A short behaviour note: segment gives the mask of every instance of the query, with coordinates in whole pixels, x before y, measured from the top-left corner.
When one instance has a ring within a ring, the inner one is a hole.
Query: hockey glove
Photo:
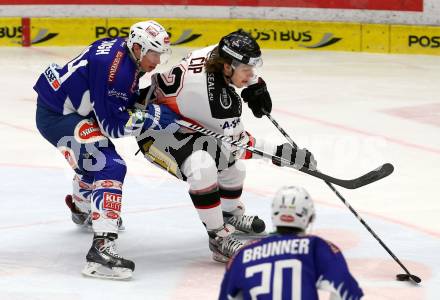
[[[149,104],[147,107],[147,111],[145,116],[146,118],[143,124],[143,129],[146,130],[152,129],[155,130],[165,129],[169,125],[175,122],[176,119],[178,119],[178,115],[165,105]]]
[[[281,157],[291,162],[291,165],[295,164],[301,167],[307,168],[311,170],[317,170],[317,162],[314,157],[312,153],[305,148],[301,149],[293,148],[289,143],[285,143],[277,146],[275,154],[276,156]],[[273,164],[280,166],[285,166],[288,165],[284,162],[279,163],[279,162],[272,159]]]
[[[138,98],[136,102],[141,104],[145,104],[146,103],[146,99],[147,95],[149,92],[151,86],[148,86],[148,87],[141,89],[139,89],[139,94]]]
[[[250,146],[254,146],[255,142],[255,138],[248,132],[247,131],[243,131],[237,136],[233,137],[233,140],[241,143],[242,144]],[[230,146],[231,148],[231,154],[237,159],[248,159],[252,158],[252,153],[246,150],[239,148],[235,146]]]
[[[258,78],[258,82],[249,86],[242,91],[241,94],[243,101],[247,103],[249,107],[252,111],[255,117],[260,118],[267,113],[270,113],[272,109],[272,103],[270,95],[267,89],[266,84],[262,78]]]

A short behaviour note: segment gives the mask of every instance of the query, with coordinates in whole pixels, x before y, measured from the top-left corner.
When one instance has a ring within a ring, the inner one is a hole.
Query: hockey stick
[[[377,235],[362,218],[337,190],[330,182],[326,181],[325,182],[344,204],[355,216],[373,236],[388,253],[400,266],[407,274],[397,274],[396,279],[400,281],[407,281],[410,279],[417,283],[421,283],[421,279],[418,276],[411,274],[407,268],[403,264],[395,255]],[[297,149],[298,147],[296,144],[280,125],[278,123],[269,113],[264,113],[267,117],[294,148]]]
[[[355,189],[379,180],[389,175],[393,172],[393,166],[390,164],[385,164],[374,170],[355,179],[347,180],[339,179],[314,170],[299,166],[287,159],[273,155],[237,141],[235,141],[231,138],[194,124],[181,120],[177,120],[176,123],[181,126],[201,133],[205,135],[211,136],[217,139],[230,144],[239,148],[272,160],[280,164],[282,164],[323,180],[330,182],[348,189]]]

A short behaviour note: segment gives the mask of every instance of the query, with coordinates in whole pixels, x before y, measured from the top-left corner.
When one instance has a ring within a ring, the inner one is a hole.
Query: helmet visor
[[[165,52],[159,52],[152,50],[151,49],[147,51],[147,55],[153,58],[158,61],[158,64],[162,65],[167,63],[171,57],[172,51],[170,48],[168,48],[163,51]]]
[[[262,59],[260,64],[256,66],[255,66],[248,64],[244,64],[236,60],[233,60],[231,65],[234,71],[243,74],[244,76],[249,78],[249,80],[248,85],[252,84],[257,79],[258,75],[257,69],[262,65]]]
[[[249,58],[249,62],[247,64],[255,67],[258,68],[263,66],[263,61],[261,57],[261,56],[259,57],[251,57]]]

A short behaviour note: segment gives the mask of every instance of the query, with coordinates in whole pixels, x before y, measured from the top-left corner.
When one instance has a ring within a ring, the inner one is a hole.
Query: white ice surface
[[[327,52],[264,51],[264,66],[260,73],[268,84],[274,104],[273,115],[298,144],[313,151],[322,171],[341,178],[356,177],[386,162],[394,163],[395,172],[388,178],[357,190],[339,190],[404,264],[424,281],[420,286],[395,281],[394,276],[402,271],[399,267],[323,182],[290,169],[281,169],[262,161],[247,161],[248,173],[243,197],[249,213],[257,213],[270,224],[270,199],[279,187],[286,184],[302,185],[307,188],[317,203],[318,217],[313,231],[333,241],[343,249],[351,270],[366,293],[365,299],[440,299],[440,200],[438,191],[440,163],[440,57],[427,56],[383,55]],[[72,172],[58,151],[40,136],[35,126],[35,94],[31,87],[49,62],[63,64],[80,52],[80,48],[0,48],[0,196],[0,299],[216,299],[224,266],[211,260],[206,235],[186,191],[188,186],[150,164],[139,155],[135,156],[136,142],[129,138],[115,141],[118,150],[127,162],[129,170],[124,188],[123,215],[127,230],[118,240],[120,253],[136,262],[134,277],[129,283],[85,278],[80,275],[91,240],[91,234],[78,230],[73,224],[64,203],[64,194],[69,193]],[[277,144],[285,141],[267,119],[257,119],[244,107],[244,125],[257,138],[265,138]],[[423,111],[419,119],[409,119],[383,112],[401,108]],[[189,49],[174,49],[174,62]]]

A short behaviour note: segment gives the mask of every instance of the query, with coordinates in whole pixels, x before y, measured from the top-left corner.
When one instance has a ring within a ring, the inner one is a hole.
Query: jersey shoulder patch
[[[337,246],[332,242],[321,237],[314,235],[308,234],[304,236],[306,236],[312,239],[320,241],[323,244],[327,245],[334,254],[341,253],[341,251],[339,247]]]
[[[330,241],[324,239],[324,240],[329,246],[333,253],[336,254],[341,252],[340,248]]]

